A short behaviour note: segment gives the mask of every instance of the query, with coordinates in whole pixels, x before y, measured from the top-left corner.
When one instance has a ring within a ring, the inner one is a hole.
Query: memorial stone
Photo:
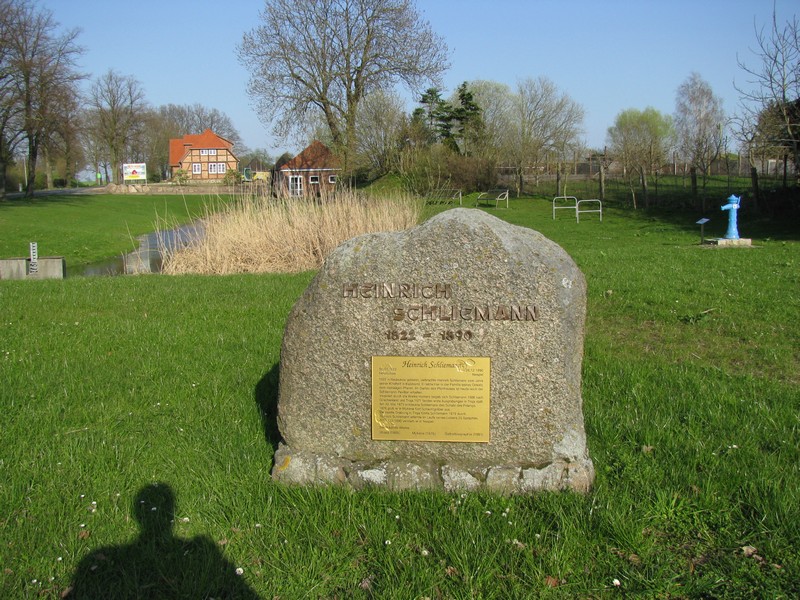
[[[273,479],[296,484],[341,484],[359,488],[372,485],[398,489],[492,490],[508,494],[567,489],[588,492],[595,473],[587,449],[582,411],[581,382],[586,296],[585,278],[569,255],[559,246],[533,230],[506,223],[480,210],[455,208],[405,232],[368,234],[346,241],[331,254],[292,310],[285,329],[281,357],[277,423],[283,439],[276,452]]]

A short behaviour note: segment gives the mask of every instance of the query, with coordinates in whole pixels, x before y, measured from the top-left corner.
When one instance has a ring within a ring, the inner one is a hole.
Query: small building
[[[222,180],[229,169],[238,170],[238,160],[233,152],[233,143],[215,133],[210,129],[206,129],[203,133],[186,135],[181,138],[169,139],[169,155],[170,177],[174,178],[177,170],[183,170],[189,180],[206,182]]]
[[[275,191],[278,195],[287,195],[291,197],[317,196],[334,191],[337,181],[338,175],[341,171],[340,163],[327,146],[319,141],[315,140],[295,157],[282,165],[276,166]]]

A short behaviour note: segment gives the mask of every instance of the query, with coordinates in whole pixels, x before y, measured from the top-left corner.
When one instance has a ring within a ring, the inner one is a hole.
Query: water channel
[[[177,250],[203,237],[204,233],[204,227],[202,221],[196,221],[170,230],[158,231],[137,237],[138,246],[137,250],[100,262],[85,266],[77,275],[88,276],[109,276],[127,274],[156,273],[161,272],[163,259],[162,252]]]

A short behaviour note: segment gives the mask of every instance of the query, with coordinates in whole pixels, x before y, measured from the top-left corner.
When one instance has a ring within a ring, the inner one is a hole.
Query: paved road
[[[92,194],[107,193],[105,186],[100,187],[90,187],[68,188],[48,190],[36,190],[34,193],[34,197],[54,195],[81,195]],[[19,199],[24,197],[24,192],[16,192],[10,193],[6,192],[5,199]]]

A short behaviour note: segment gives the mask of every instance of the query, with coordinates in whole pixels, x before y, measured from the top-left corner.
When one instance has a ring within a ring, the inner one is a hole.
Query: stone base
[[[712,238],[707,240],[706,238],[705,243],[710,245],[714,245],[722,247],[738,247],[751,246],[753,241],[749,238],[728,239],[724,238]]]
[[[47,279],[64,279],[66,276],[66,266],[64,257],[38,257],[38,270],[35,274],[30,272],[30,258],[20,258],[0,259],[0,280]]]
[[[590,491],[594,478],[593,462],[588,458],[577,462],[554,462],[539,468],[516,465],[499,465],[465,466],[427,464],[419,465],[406,462],[386,460],[373,465],[330,455],[319,455],[307,452],[296,452],[281,443],[275,455],[272,479],[288,484],[307,485],[340,485],[354,489],[361,489],[372,486],[383,487],[394,491],[409,490],[439,489],[450,492],[485,490],[505,494],[523,494],[544,491],[559,491],[564,490],[586,493]]]

